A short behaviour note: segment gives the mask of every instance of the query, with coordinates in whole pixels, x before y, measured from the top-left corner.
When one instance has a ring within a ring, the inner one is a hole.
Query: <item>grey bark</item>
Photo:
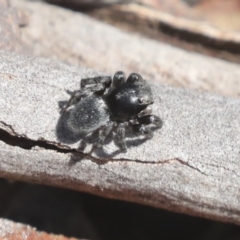
[[[123,70],[127,73],[136,72],[143,74],[147,78],[153,81],[173,86],[204,90],[229,96],[239,96],[240,92],[240,70],[239,65],[216,59],[192,52],[188,52],[178,48],[134,34],[127,33],[108,25],[95,20],[83,14],[63,9],[37,1],[35,2],[23,0],[11,0],[12,5],[22,10],[28,20],[28,24],[21,28],[22,41],[32,49],[32,54],[36,56],[41,56],[60,60],[71,64],[75,64],[87,66],[102,72],[113,73],[119,70]]]
[[[240,200],[239,196],[240,168],[240,99],[230,98],[178,88],[174,88],[151,82],[154,93],[155,101],[153,108],[153,112],[161,117],[164,123],[162,129],[155,131],[153,139],[144,141],[143,137],[129,138],[127,142],[128,148],[127,153],[120,153],[112,140],[102,148],[89,155],[90,143],[83,153],[76,152],[81,141],[81,136],[73,136],[66,129],[64,124],[67,116],[63,117],[59,114],[59,105],[70,97],[65,90],[76,90],[79,86],[79,82],[81,78],[94,76],[100,73],[87,68],[68,65],[48,59],[27,57],[5,52],[0,52],[0,140],[0,176],[6,178],[64,187],[89,192],[103,196],[146,204],[152,206],[209,218],[240,224]]]

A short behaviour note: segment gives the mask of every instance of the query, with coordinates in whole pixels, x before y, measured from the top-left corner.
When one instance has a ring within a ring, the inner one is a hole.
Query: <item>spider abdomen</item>
[[[92,132],[96,130],[103,125],[109,120],[109,116],[108,109],[105,103],[102,98],[95,95],[91,95],[89,96],[84,98],[79,102],[75,106],[70,113],[70,114],[69,118],[67,122],[68,127],[74,132],[79,133],[87,133]]]

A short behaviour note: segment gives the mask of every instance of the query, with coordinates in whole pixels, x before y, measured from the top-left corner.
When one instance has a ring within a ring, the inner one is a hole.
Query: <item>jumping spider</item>
[[[63,111],[67,110],[70,106],[74,105],[69,114],[67,125],[72,132],[77,133],[81,133],[88,134],[98,130],[98,137],[94,144],[95,147],[101,147],[103,144],[105,139],[112,131],[116,131],[116,137],[121,150],[126,151],[125,132],[125,127],[130,126],[133,130],[133,131],[142,133],[148,138],[152,138],[153,134],[151,129],[147,125],[153,125],[159,129],[162,125],[162,121],[158,116],[150,115],[151,111],[149,105],[153,103],[153,97],[151,89],[149,85],[139,74],[133,73],[127,78],[123,72],[119,71],[114,74],[113,80],[110,76],[102,76],[84,79],[81,80],[81,89],[74,91]]]

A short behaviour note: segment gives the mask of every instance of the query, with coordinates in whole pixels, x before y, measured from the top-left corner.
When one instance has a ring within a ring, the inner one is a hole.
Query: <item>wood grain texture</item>
[[[132,72],[138,72],[153,81],[178,87],[184,87],[216,93],[228,96],[239,97],[240,89],[240,69],[238,64],[231,64],[225,61],[216,59],[192,52],[185,51],[165,43],[145,38],[137,34],[133,34],[122,31],[107,24],[102,23],[81,13],[68,10],[40,2],[34,2],[22,0],[11,0],[12,5],[24,11],[30,23],[21,30],[22,41],[31,49],[34,56],[46,57],[63,61],[72,64],[84,65],[102,72],[113,73],[119,70],[124,70],[128,75]],[[130,17],[134,15],[129,13]]]
[[[9,220],[5,219],[0,219],[0,239],[8,239],[21,240],[25,239],[38,240],[76,240],[76,238],[69,238],[62,235],[58,235],[48,234],[47,233],[38,231],[34,228],[29,226],[29,225],[13,222]]]
[[[240,224],[240,200],[239,196],[240,168],[240,120],[240,100],[183,89],[170,87],[152,83],[155,100],[153,107],[153,112],[161,117],[164,123],[162,129],[155,131],[154,138],[145,142],[142,137],[133,138],[129,137],[127,142],[128,148],[127,153],[121,153],[113,142],[109,140],[102,150],[98,150],[89,156],[90,144],[83,153],[78,153],[77,149],[79,145],[80,137],[71,135],[65,128],[67,115],[59,116],[59,103],[69,99],[64,89],[73,90],[78,89],[80,78],[98,75],[96,71],[81,67],[72,66],[48,59],[27,57],[0,51],[0,127],[1,131],[0,152],[0,176],[6,178],[64,187],[96,194],[107,197],[126,200],[194,215]],[[15,146],[2,135],[7,132],[14,136]],[[25,145],[27,140],[31,141]]]

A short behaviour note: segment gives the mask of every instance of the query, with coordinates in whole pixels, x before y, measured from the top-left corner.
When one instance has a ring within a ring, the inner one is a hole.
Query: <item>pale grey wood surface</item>
[[[225,61],[216,59],[192,52],[188,52],[179,48],[160,42],[135,34],[122,31],[109,25],[96,20],[78,12],[68,10],[38,1],[16,0],[10,0],[11,4],[17,8],[21,9],[28,20],[28,24],[21,28],[21,33],[22,41],[32,50],[32,54],[36,56],[42,56],[63,61],[69,63],[87,66],[97,70],[113,74],[116,71],[123,70],[129,74],[137,71],[153,81],[173,86],[177,86],[208,91],[228,96],[239,96],[240,90],[240,69],[238,64],[232,64]]]
[[[174,88],[152,83],[155,99],[153,107],[153,112],[161,117],[164,123],[162,129],[156,131],[152,140],[144,141],[138,138],[128,138],[128,153],[119,153],[113,141],[91,155],[87,154],[91,146],[88,146],[84,154],[75,156],[79,143],[79,138],[75,138],[63,128],[65,121],[64,117],[60,117],[58,103],[69,99],[65,89],[74,90],[79,87],[79,82],[82,77],[98,75],[96,71],[89,69],[67,65],[47,59],[35,58],[0,52],[0,127],[1,131],[0,142],[0,176],[8,178],[59,186],[93,193],[104,196],[131,201],[181,212],[240,224],[240,199],[239,195],[240,171],[240,100],[178,88]],[[12,146],[3,133],[6,132],[21,138],[13,140],[17,146]]]

